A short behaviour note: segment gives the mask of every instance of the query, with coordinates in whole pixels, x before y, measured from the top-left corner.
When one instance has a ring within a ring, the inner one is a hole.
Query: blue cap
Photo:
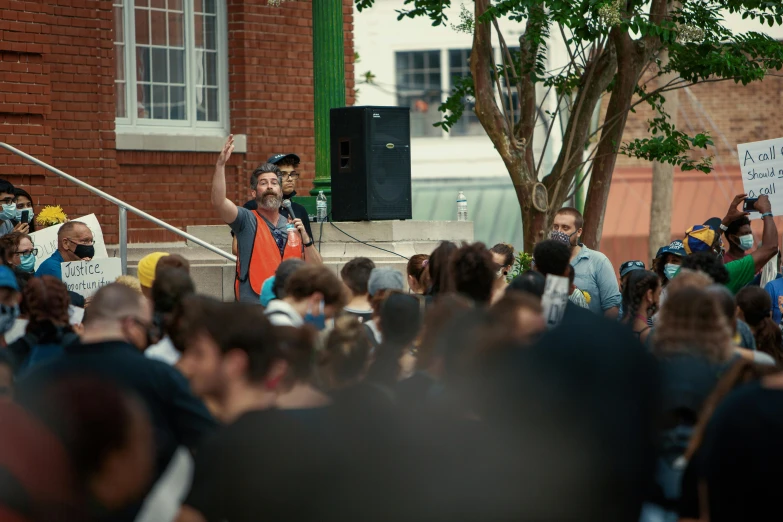
[[[636,270],[644,270],[645,268],[644,262],[637,260],[633,260],[631,261],[627,261],[623,263],[620,267],[620,277],[623,277],[629,273]]]
[[[662,247],[659,251],[657,258],[669,253],[676,255],[680,257],[685,257],[688,255],[684,247],[683,241],[678,240],[673,241],[667,246]]]
[[[0,288],[9,288],[19,293],[19,288],[17,280],[15,275],[13,271],[8,267],[3,265],[4,266],[0,266]]]
[[[274,275],[263,282],[260,297],[260,302],[262,306],[266,307],[272,300],[277,299],[273,291],[273,287],[275,279]]]

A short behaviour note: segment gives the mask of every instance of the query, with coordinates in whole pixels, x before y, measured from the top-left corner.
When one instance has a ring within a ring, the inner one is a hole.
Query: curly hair
[[[484,243],[465,244],[451,255],[450,268],[454,281],[456,291],[471,298],[477,303],[486,304],[491,300],[493,287],[496,277],[495,265],[491,255]]]
[[[773,357],[778,365],[783,364],[783,334],[771,318],[772,301],[768,292],[760,287],[750,286],[742,289],[736,294],[735,301],[742,312],[746,323],[752,328],[757,345],[758,350],[766,353]]]
[[[664,357],[677,354],[689,354],[703,357],[718,363],[726,361],[732,353],[732,334],[733,330],[715,298],[703,288],[691,286],[677,289],[670,289],[657,325],[652,334],[654,355]]]
[[[632,324],[639,311],[642,301],[649,290],[656,291],[660,285],[659,277],[653,272],[645,270],[635,270],[630,273],[627,283],[623,286],[622,299],[623,317],[621,322],[628,324]]]
[[[56,326],[65,326],[69,324],[69,314],[70,298],[65,284],[54,276],[45,276],[33,278],[27,283],[23,292],[23,299],[30,321],[30,325],[48,322]]]
[[[698,252],[685,257],[681,265],[682,269],[688,269],[702,272],[709,276],[715,283],[722,284],[727,284],[729,280],[729,275],[727,270],[721,261],[717,259],[714,253],[710,252]]]
[[[533,255],[536,270],[545,275],[551,274],[557,276],[564,276],[570,262],[571,252],[570,247],[556,240],[545,240],[535,244]]]
[[[725,233],[735,236],[738,234],[740,228],[746,225],[749,226],[751,224],[749,219],[747,216],[743,216],[733,221],[729,224]]]

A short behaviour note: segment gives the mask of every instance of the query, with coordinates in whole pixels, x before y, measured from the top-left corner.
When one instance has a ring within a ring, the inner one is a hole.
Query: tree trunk
[[[633,95],[641,73],[642,55],[637,49],[636,44],[627,33],[614,28],[611,34],[617,50],[618,69],[604,121],[604,126],[593,163],[593,167],[585,205],[585,222],[582,240],[590,249],[599,249],[605,211],[618,150],[621,142]]]
[[[673,201],[673,166],[667,163],[653,162],[652,171],[652,184],[649,247],[649,259],[653,259],[658,249],[671,241],[671,220]],[[665,108],[670,117],[671,123],[676,126],[679,103],[678,91],[674,90],[666,94]],[[660,54],[661,65],[665,66],[668,62],[668,52],[664,49]],[[665,84],[674,79],[674,75],[670,73],[660,77],[661,84]]]

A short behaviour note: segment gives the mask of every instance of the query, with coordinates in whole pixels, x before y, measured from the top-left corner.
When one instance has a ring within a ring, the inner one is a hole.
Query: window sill
[[[124,133],[116,132],[116,150],[143,151],[184,152],[199,152],[220,153],[225,142],[227,136],[197,136],[189,135]],[[234,135],[235,153],[247,153],[247,136],[243,134]]]

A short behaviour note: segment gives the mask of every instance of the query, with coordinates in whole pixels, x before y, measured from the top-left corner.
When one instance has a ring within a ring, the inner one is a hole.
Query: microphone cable
[[[354,237],[341,229],[331,221],[331,217],[332,213],[330,211],[327,217],[329,223],[336,229],[343,234],[351,239],[355,242],[362,244],[366,246],[380,250],[384,252],[389,253],[396,256],[406,260],[410,259],[400,254],[384,248],[374,245],[373,245]],[[318,250],[320,254],[321,248],[322,237],[323,231],[323,226],[324,222],[319,222],[320,228],[319,233],[318,246]]]

